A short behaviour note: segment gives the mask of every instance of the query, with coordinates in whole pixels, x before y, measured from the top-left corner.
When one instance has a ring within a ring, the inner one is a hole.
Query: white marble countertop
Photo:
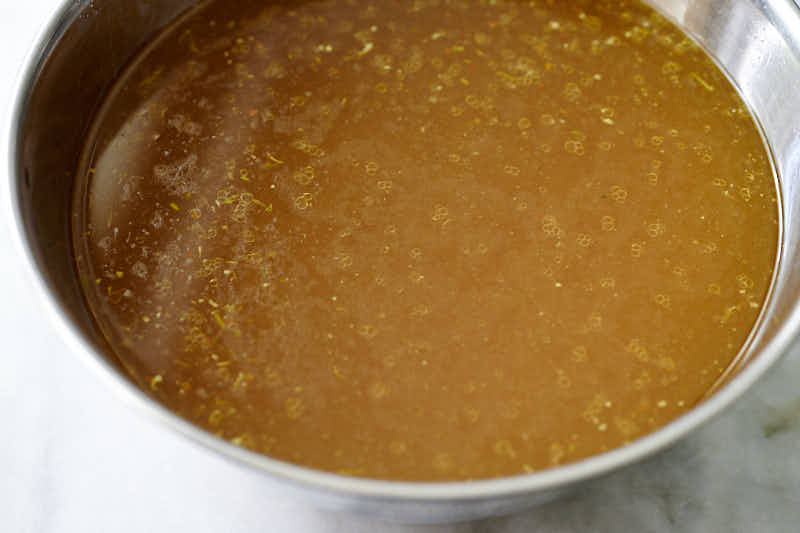
[[[514,516],[468,524],[422,527],[402,526],[312,509],[299,502],[263,494],[256,481],[236,468],[140,417],[115,397],[60,343],[45,320],[23,273],[4,221],[0,230],[0,336],[4,344],[0,370],[0,532],[221,532],[235,531],[332,532],[594,532],[598,531],[763,532],[800,531],[800,386],[800,346],[787,356],[779,366],[727,413],[666,453],[595,483],[567,498]],[[12,80],[33,37],[58,0],[0,1],[0,98],[7,103]]]

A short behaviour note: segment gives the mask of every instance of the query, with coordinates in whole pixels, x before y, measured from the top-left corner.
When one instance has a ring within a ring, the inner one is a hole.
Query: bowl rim
[[[104,384],[137,412],[242,467],[248,467],[272,478],[305,489],[378,501],[430,502],[482,500],[561,490],[573,484],[602,476],[639,461],[673,444],[732,404],[784,354],[800,333],[800,306],[795,306],[770,341],[756,357],[728,383],[691,410],[656,430],[624,446],[574,462],[533,473],[467,481],[426,482],[396,481],[351,477],[305,467],[269,457],[241,447],[215,436],[179,417],[151,398],[122,375],[93,347],[60,307],[28,243],[29,239],[18,197],[20,139],[31,93],[43,65],[82,7],[92,0],[60,0],[59,4],[52,10],[29,51],[12,87],[12,99],[3,124],[4,141],[0,142],[0,154],[6,162],[8,171],[7,184],[4,188],[9,229],[26,277],[40,304],[61,341],[91,369]],[[793,24],[800,29],[800,11],[795,10]],[[785,255],[781,247],[778,257]]]

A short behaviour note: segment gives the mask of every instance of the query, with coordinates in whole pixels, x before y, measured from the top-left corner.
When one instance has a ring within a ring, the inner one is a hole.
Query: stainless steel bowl
[[[154,1],[150,0],[64,0],[39,38],[17,87],[12,116],[6,125],[8,137],[8,205],[16,236],[37,292],[62,339],[116,392],[163,427],[179,432],[213,452],[238,462],[243,467],[261,472],[265,485],[276,485],[315,505],[375,515],[392,520],[415,523],[457,521],[512,512],[550,499],[590,479],[630,465],[674,443],[731,404],[785,352],[800,329],[800,268],[795,268],[800,254],[800,193],[794,192],[800,182],[800,9],[794,0],[651,0],[652,4],[698,40],[729,74],[760,121],[781,178],[782,216],[782,244],[773,291],[741,364],[735,368],[726,384],[705,402],[667,426],[627,446],[577,463],[533,474],[484,481],[443,483],[386,482],[351,478],[307,469],[258,455],[214,437],[172,414],[140,391],[110,357],[84,303],[72,263],[69,218],[74,169],[89,122],[111,84],[137,50],[195,0]]]

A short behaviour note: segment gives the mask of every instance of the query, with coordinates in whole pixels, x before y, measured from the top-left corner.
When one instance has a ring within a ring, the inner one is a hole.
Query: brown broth
[[[667,423],[702,401],[740,350],[761,310],[771,279],[778,243],[779,206],[769,157],[752,117],[727,79],[696,44],[655,12],[637,1],[367,1],[277,2],[222,0],[202,3],[152,42],[123,74],[98,116],[78,178],[73,223],[77,263],[91,310],[118,357],[142,389],[184,418],[236,444],[297,464],[356,476],[410,480],[474,479],[539,470],[614,449]]]

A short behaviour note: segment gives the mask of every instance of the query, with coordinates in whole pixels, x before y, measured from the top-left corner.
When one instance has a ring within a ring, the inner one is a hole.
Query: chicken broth
[[[780,231],[775,175],[757,127],[733,86],[701,49],[654,10],[636,1],[365,1],[279,2],[219,0],[194,7],[149,44],[123,73],[98,114],[78,174],[72,223],[77,267],[91,311],[114,353],[142,389],[185,419],[235,444],[300,465],[356,476],[403,480],[453,480],[494,477],[544,469],[617,448],[677,418],[710,393],[740,352],[760,312],[771,281]]]

